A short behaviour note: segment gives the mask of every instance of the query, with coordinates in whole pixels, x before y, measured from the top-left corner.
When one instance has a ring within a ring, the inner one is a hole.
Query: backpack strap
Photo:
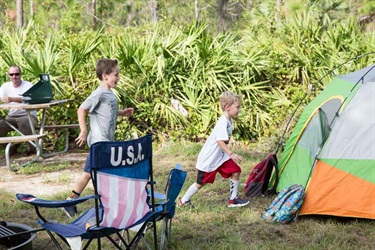
[[[278,174],[279,176],[278,167],[278,162],[276,154],[272,153],[269,156],[268,155],[266,171],[264,181],[265,179],[265,183],[263,187],[262,194],[266,196],[268,196],[276,193],[276,190],[278,182]],[[272,172],[274,168],[275,170],[275,175],[274,173],[275,179],[273,185],[270,189],[268,186],[269,186],[269,181],[271,178]]]

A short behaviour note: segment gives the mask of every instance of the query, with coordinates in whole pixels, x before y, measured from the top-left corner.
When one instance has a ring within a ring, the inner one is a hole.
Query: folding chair
[[[172,229],[172,219],[175,213],[175,202],[179,194],[186,179],[187,172],[183,171],[181,165],[177,164],[174,169],[171,170],[169,174],[165,188],[164,193],[160,193],[156,192],[154,194],[156,200],[155,205],[156,217],[156,221],[162,221],[161,232],[161,241],[159,246],[161,250],[166,246],[170,237]],[[153,222],[149,222],[147,226],[143,228],[143,233],[141,238],[146,248],[150,250],[151,249],[144,236],[149,229],[155,229]],[[122,233],[123,236],[126,232],[129,236],[129,231],[133,231],[140,232],[140,225],[129,230],[124,230]],[[118,244],[121,245],[121,240]]]
[[[123,248],[110,236],[114,234],[119,238],[126,249],[134,249],[143,235],[145,227],[150,223],[155,224],[156,220],[153,173],[152,168],[152,139],[151,134],[138,139],[122,142],[99,142],[92,145],[90,149],[90,157],[92,165],[91,173],[95,194],[72,200],[55,201],[43,200],[27,194],[17,194],[17,198],[34,206],[39,219],[38,223],[45,228],[58,249],[62,249],[54,235],[55,234],[71,247],[82,239],[88,239],[83,249],[87,249],[93,239],[97,239],[98,249],[101,249],[101,238],[106,237],[118,250]],[[39,211],[39,207],[63,207],[78,204],[90,199],[95,199],[95,206],[84,213],[70,224],[63,224],[46,220]],[[126,230],[137,225],[141,225],[141,230],[130,239],[123,238],[119,232]],[[157,235],[155,227],[153,233],[154,248],[157,249]],[[145,187],[151,186],[150,191]]]
[[[175,168],[171,170],[168,179],[165,189],[165,194],[155,193],[155,199],[161,199],[161,202],[157,202],[157,205],[160,204],[162,205],[162,211],[159,210],[157,219],[158,221],[162,220],[162,229],[161,236],[160,249],[167,245],[168,241],[169,241],[172,229],[172,220],[175,214],[176,200],[181,190],[186,179],[187,173],[183,171],[181,165],[177,164]]]

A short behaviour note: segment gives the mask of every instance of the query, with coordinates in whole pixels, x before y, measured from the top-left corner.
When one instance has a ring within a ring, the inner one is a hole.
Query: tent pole
[[[305,94],[298,104],[297,105],[288,121],[286,126],[283,132],[278,141],[278,143],[274,152],[276,155],[283,143],[284,142],[282,142],[292,120],[300,106],[308,95],[311,93],[314,88],[318,83],[322,83],[323,79],[330,75],[335,71],[340,68],[344,65],[351,61],[354,61],[359,59],[368,55],[375,54],[375,52],[369,52],[371,53],[366,53],[353,58],[348,60],[341,64],[337,66],[333,69],[328,72],[322,77],[317,81],[313,83],[311,89],[307,92]],[[349,95],[361,80],[363,81],[363,77],[370,71],[373,69],[371,68],[355,85],[344,100],[343,104]],[[338,111],[341,109],[342,105],[341,105]],[[337,112],[335,117],[339,115]],[[332,122],[330,125],[331,126]]]
[[[328,133],[325,134],[327,135],[324,135],[323,139],[315,155],[314,160],[310,169],[310,170],[305,186],[305,191],[307,186],[313,170],[317,160],[318,160],[320,153],[322,149],[332,130],[332,126],[339,115],[339,113],[342,107],[343,106],[350,95],[357,86],[359,83],[363,83],[364,79],[365,76],[371,71],[375,68],[375,65],[369,69],[354,85],[346,96],[336,112],[334,117],[329,125],[328,129]],[[373,53],[368,53],[371,54]]]

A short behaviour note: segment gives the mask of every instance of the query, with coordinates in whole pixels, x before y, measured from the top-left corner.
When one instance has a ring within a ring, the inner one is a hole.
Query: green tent
[[[375,219],[375,64],[358,71],[337,77],[310,103],[304,109],[286,144],[280,160],[279,182],[277,188],[278,192],[292,184],[300,184],[304,186],[306,191],[306,197],[299,215],[318,214]]]

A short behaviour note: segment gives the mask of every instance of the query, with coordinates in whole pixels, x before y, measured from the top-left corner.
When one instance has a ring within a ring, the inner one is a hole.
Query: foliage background
[[[364,67],[374,62],[373,55],[375,45],[372,24],[373,1],[233,1],[229,0],[184,2],[176,0],[150,1],[97,1],[96,13],[91,13],[90,0],[49,1],[51,0],[23,1],[24,24],[17,28],[13,14],[16,7],[14,1],[3,1],[0,22],[3,31],[0,35],[0,83],[8,80],[6,73],[10,65],[16,64],[22,66],[24,79],[36,82],[40,73],[49,73],[53,82],[55,99],[70,98],[76,100],[62,110],[52,109],[48,117],[49,123],[77,123],[76,111],[81,102],[95,89],[98,83],[95,74],[95,62],[102,57],[118,58],[121,69],[121,80],[115,91],[121,107],[135,107],[135,115],[124,122],[119,120],[116,139],[126,139],[134,132],[138,134],[154,133],[160,141],[184,139],[200,141],[207,137],[220,114],[218,97],[222,91],[231,90],[243,96],[242,112],[236,124],[235,140],[245,142],[270,140],[272,148],[285,129],[296,107],[301,107],[317,94],[336,75]],[[186,117],[172,105],[171,100],[177,100],[188,113]]]
[[[241,94],[244,101],[241,115],[236,123],[235,141],[248,142],[260,141],[264,152],[274,148],[296,108],[302,109],[334,76],[352,71],[374,63],[373,1],[341,0],[196,0],[192,1],[180,0],[97,0],[96,15],[90,9],[91,0],[23,0],[24,23],[18,28],[15,17],[17,0],[1,0],[0,5],[0,83],[8,80],[7,71],[10,65],[19,64],[24,72],[24,79],[37,82],[39,73],[50,73],[56,99],[69,98],[75,99],[66,108],[49,110],[48,123],[77,123],[76,111],[81,102],[96,88],[95,63],[101,57],[116,57],[121,63],[121,80],[116,91],[121,107],[133,106],[136,110],[135,115],[126,121],[119,121],[116,137],[123,140],[136,131],[139,135],[150,132],[159,140],[155,164],[157,183],[162,183],[168,171],[178,161],[189,173],[187,183],[194,182],[194,165],[201,143],[191,143],[183,139],[201,142],[208,136],[219,114],[218,95],[228,88]],[[341,249],[373,249],[374,227],[372,220],[303,217],[299,222],[286,226],[271,224],[260,219],[260,212],[270,204],[271,198],[260,197],[251,200],[250,206],[234,211],[226,209],[228,184],[225,180],[218,179],[210,189],[203,190],[194,202],[196,209],[179,212],[174,219],[173,237],[169,247],[173,249],[233,249]],[[16,201],[13,194],[2,192],[0,217],[8,221],[17,221],[35,226],[35,211]],[[244,156],[244,173],[249,173],[251,168],[263,157],[234,142],[233,148]],[[33,244],[42,250],[52,246],[44,233],[40,232]],[[186,117],[171,106],[171,98],[177,100],[190,114]],[[74,167],[80,170],[79,165],[66,164],[70,174]],[[57,165],[45,167],[46,171],[56,170]],[[57,198],[65,199],[69,193],[60,193]],[[53,178],[52,183],[60,181]],[[41,173],[38,167],[36,173]]]

